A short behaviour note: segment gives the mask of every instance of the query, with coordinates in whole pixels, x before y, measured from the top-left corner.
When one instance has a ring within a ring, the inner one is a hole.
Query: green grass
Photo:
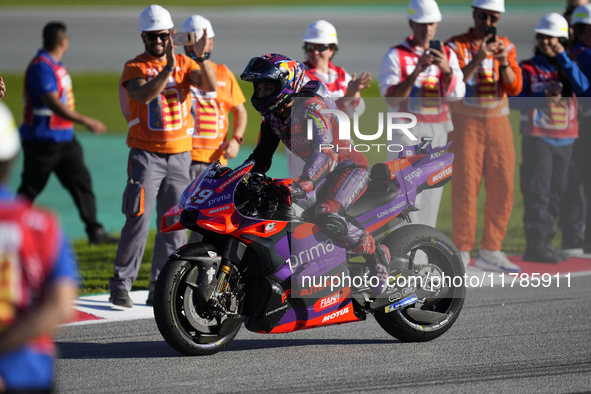
[[[73,245],[79,262],[79,266],[83,284],[81,290],[81,294],[92,294],[105,293],[109,291],[109,279],[113,274],[115,257],[117,249],[117,244],[103,245],[89,245],[86,238],[80,240],[74,241]],[[156,231],[151,231],[148,237],[144,254],[137,279],[133,284],[132,290],[138,290],[147,289],[149,285],[152,255]]]
[[[81,112],[101,120],[107,125],[109,132],[126,133],[126,125],[119,108],[117,86],[119,75],[114,73],[91,74],[73,73],[72,76],[77,109]],[[84,282],[83,294],[104,292],[108,290],[108,278],[113,274],[113,263],[116,251],[116,245],[98,246],[88,246],[86,239],[73,243],[79,259],[81,272]],[[514,111],[510,117],[513,129],[516,152],[515,199],[506,237],[503,243],[503,250],[512,253],[524,252],[525,240],[522,221],[523,213],[523,201],[519,186],[519,165],[521,161],[521,137],[518,132],[519,113]],[[2,74],[8,89],[4,102],[10,107],[19,124],[22,118],[22,74]],[[252,147],[256,144],[261,117],[251,106],[249,100],[252,93],[252,85],[238,80],[247,100],[246,106],[249,118],[245,140],[246,144]],[[446,185],[444,189],[437,227],[451,238],[451,185]],[[134,289],[142,289],[148,286],[154,234],[150,234],[139,276],[134,285]],[[482,236],[483,218],[485,195],[482,187],[479,199],[477,233],[475,251],[479,246],[479,242]],[[364,97],[380,97],[375,81],[371,88],[364,92]],[[555,246],[559,245],[557,236]]]

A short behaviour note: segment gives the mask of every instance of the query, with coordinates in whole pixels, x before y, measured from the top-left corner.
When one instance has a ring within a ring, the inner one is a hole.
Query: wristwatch
[[[209,59],[210,57],[210,53],[205,53],[203,57],[200,57],[196,56],[196,59],[198,62],[202,62]]]
[[[234,139],[240,144],[238,145],[242,145],[244,141],[243,138],[244,137],[239,137],[233,136],[232,139]]]

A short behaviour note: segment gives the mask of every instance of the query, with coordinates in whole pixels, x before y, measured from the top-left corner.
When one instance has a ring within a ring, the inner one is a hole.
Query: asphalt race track
[[[569,288],[564,277],[547,288],[500,286],[468,289],[466,302],[457,323],[440,338],[428,343],[403,343],[391,337],[370,317],[367,321],[280,335],[263,335],[248,332],[243,328],[230,346],[216,355],[207,357],[185,357],[169,347],[160,335],[153,319],[82,325],[67,328],[57,336],[61,357],[57,365],[57,391],[65,393],[132,392],[155,393],[259,393],[263,392],[284,393],[352,393],[368,391],[386,393],[487,393],[574,393],[591,391],[591,289],[588,276],[572,277]]]

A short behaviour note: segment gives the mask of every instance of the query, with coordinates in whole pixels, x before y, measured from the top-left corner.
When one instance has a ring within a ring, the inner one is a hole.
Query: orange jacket
[[[229,111],[237,105],[245,102],[245,98],[233,74],[224,64],[218,65],[211,61],[211,65],[215,72],[217,81],[217,92],[204,92],[194,87],[191,88],[193,104],[192,111],[195,117],[195,131],[193,138],[192,160],[207,163],[212,163],[219,159],[223,165],[227,164],[227,160],[223,158],[223,150],[222,145],[226,140],[229,124]]]
[[[188,75],[193,71],[198,69],[198,65],[186,56],[178,54],[176,56],[177,64],[176,68],[170,76],[165,88],[158,97],[147,104],[142,104],[127,95],[127,102],[122,102],[122,109],[128,121],[129,131],[126,144],[131,148],[137,148],[152,152],[172,154],[190,151],[192,147],[192,136],[194,129],[194,122],[191,113],[190,85]],[[128,81],[137,78],[142,78],[148,81],[157,76],[166,65],[166,62],[155,62],[142,54],[126,63],[121,80],[121,85],[124,89]]]
[[[466,83],[466,94],[464,100],[452,104],[453,112],[482,117],[508,116],[509,111],[507,95],[515,96],[521,92],[523,83],[522,72],[517,59],[515,46],[505,37],[497,37],[504,42],[508,55],[509,64],[515,75],[515,80],[511,83],[507,83],[501,78],[499,70],[500,63],[491,55],[482,62],[472,76]],[[467,33],[450,38],[446,43],[457,55],[459,64],[462,69],[473,60],[479,51],[481,40],[475,40],[471,28]]]

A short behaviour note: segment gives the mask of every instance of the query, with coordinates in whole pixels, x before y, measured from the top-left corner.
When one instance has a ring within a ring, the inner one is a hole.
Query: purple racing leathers
[[[364,156],[352,149],[351,141],[338,140],[338,120],[333,114],[320,114],[320,109],[337,109],[324,85],[318,81],[309,81],[301,90],[296,100],[291,101],[297,103],[290,108],[290,116],[282,117],[282,112],[269,114],[263,117],[258,144],[249,158],[257,161],[252,171],[264,173],[270,168],[273,155],[280,141],[297,156],[305,162],[302,174],[293,187],[308,195],[315,194],[317,204],[307,211],[311,211],[310,219],[326,229],[343,246],[360,254],[371,255],[376,251],[373,239],[363,228],[347,220],[345,212],[360,196],[365,190],[369,178],[368,161]],[[308,136],[308,123],[312,125],[311,136]]]

